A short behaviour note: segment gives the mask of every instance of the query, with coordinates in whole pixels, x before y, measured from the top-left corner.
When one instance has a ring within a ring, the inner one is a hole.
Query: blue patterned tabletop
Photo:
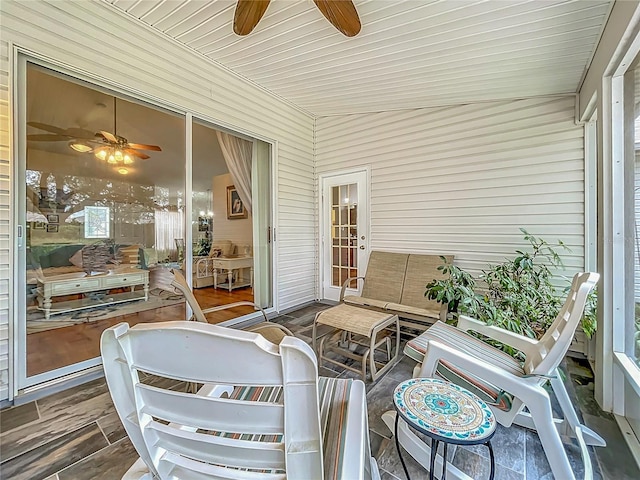
[[[496,418],[486,403],[474,394],[455,384],[432,378],[415,378],[403,382],[397,386],[394,392],[394,404],[401,417],[415,429],[436,439],[450,443],[463,444],[477,444],[487,442],[494,434],[496,427]]]

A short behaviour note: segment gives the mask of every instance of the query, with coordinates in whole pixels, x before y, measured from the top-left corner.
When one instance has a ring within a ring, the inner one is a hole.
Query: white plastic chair
[[[507,427],[514,423],[537,430],[555,479],[574,480],[575,476],[559,435],[565,435],[577,438],[585,468],[585,479],[593,479],[592,465],[586,445],[605,446],[605,441],[597,434],[580,423],[558,371],[558,366],[566,354],[581,319],[588,295],[599,279],[598,273],[581,273],[575,275],[567,298],[557,317],[541,339],[536,340],[485,324],[469,317],[459,316],[458,328],[438,322],[414,340],[408,342],[405,353],[415,359],[419,355],[424,357],[414,371],[414,376],[421,377],[447,376],[451,379],[457,377],[456,383],[466,383],[467,387],[478,388],[478,393],[487,393],[496,400],[492,408],[499,423]],[[416,460],[427,468],[426,459],[430,458],[430,448],[406,427],[405,422],[400,422],[399,441]],[[495,348],[465,332],[473,331],[519,350],[527,356],[524,365]],[[564,415],[562,420],[553,417],[549,395],[543,385],[549,380]],[[464,473],[449,464],[447,472],[454,478],[469,479]],[[395,419],[395,412],[384,412],[383,419],[392,432]],[[529,412],[522,412],[525,406]]]
[[[293,335],[291,331],[279,324],[270,322],[265,311],[253,302],[245,301],[241,301],[209,308],[203,310],[188,285],[185,278],[179,270],[172,269],[173,278],[171,286],[180,291],[191,308],[196,321],[204,323],[208,323],[206,316],[207,314],[224,310],[240,306],[251,306],[260,311],[265,321],[247,327],[246,330],[259,333],[273,343],[279,343],[286,336]]]
[[[376,461],[371,457],[368,433],[365,385],[359,380],[318,378],[316,358],[311,348],[303,340],[287,336],[278,346],[266,340],[259,334],[196,322],[165,322],[152,324],[139,324],[131,328],[125,322],[103,331],[101,349],[107,383],[117,411],[133,444],[141,458],[127,472],[124,479],[265,479],[340,479],[351,480],[379,478]],[[146,374],[205,385],[197,394],[162,388],[158,382],[142,382]]]

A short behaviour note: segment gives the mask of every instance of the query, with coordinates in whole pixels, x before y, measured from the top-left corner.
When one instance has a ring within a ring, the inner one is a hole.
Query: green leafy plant
[[[198,243],[194,248],[194,252],[192,253],[196,256],[204,256],[208,255],[211,247],[211,241],[205,238],[201,238],[198,242]]]
[[[562,241],[552,244],[521,229],[530,246],[528,250],[516,250],[516,256],[500,264],[489,266],[477,280],[469,273],[443,259],[443,264],[437,268],[449,276],[445,279],[432,281],[426,287],[425,296],[447,304],[454,320],[458,314],[468,315],[486,323],[533,338],[540,338],[558,314],[564,300],[561,290],[552,283],[553,270],[564,268],[557,249],[569,250]],[[591,294],[582,322],[582,328],[589,338],[595,331],[596,322],[595,303],[596,295]],[[506,346],[501,346],[508,354],[517,355],[515,351]]]

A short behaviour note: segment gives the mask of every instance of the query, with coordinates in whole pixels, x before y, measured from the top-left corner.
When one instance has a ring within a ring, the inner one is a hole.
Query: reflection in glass
[[[142,320],[141,313],[155,320],[172,320],[185,316],[182,299],[161,289],[163,265],[178,267],[175,238],[184,238],[184,118],[138,103],[114,96],[104,91],[28,63],[26,85],[26,160],[23,213],[26,224],[25,259],[26,285],[24,310],[26,314],[26,371],[28,377],[98,357],[100,333],[109,326],[125,320],[132,325]],[[161,150],[143,149],[132,144],[158,145]],[[98,155],[102,151],[114,152],[112,163],[109,155]]]

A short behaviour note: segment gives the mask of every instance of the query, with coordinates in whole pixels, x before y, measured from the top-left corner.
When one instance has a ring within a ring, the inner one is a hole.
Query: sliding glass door
[[[22,386],[33,384],[97,363],[100,333],[106,328],[124,320],[130,324],[184,318],[184,303],[182,298],[164,289],[169,267],[181,267],[181,258],[177,239],[184,238],[185,224],[185,121],[184,117],[133,101],[35,65],[25,62],[26,90],[24,97],[24,141],[20,222],[25,228],[21,259],[22,283]]]
[[[221,130],[203,120],[194,119],[192,131],[192,195],[191,230],[193,259],[191,263],[191,280],[195,295],[200,305],[204,308],[243,301],[257,303],[266,308],[271,306],[270,288],[264,286],[270,284],[271,260],[269,240],[267,236],[271,216],[270,199],[270,158],[269,151],[264,155],[264,147],[259,151],[258,144],[269,145],[251,138]],[[207,320],[211,323],[218,323],[255,311],[251,306],[246,305],[209,315]]]
[[[186,319],[187,311],[184,298],[173,290],[171,269],[182,269],[202,308],[243,301],[255,302],[265,309],[273,305],[271,282],[271,145],[255,139],[219,129],[204,120],[195,120],[188,130],[185,113],[176,113],[59,73],[21,58],[20,78],[25,80],[18,99],[19,116],[17,220],[24,234],[18,239],[18,389],[24,388],[99,365],[99,338],[104,329],[121,322],[136,323]],[[212,324],[255,313],[253,306],[244,306],[209,317]],[[186,171],[193,174],[187,183]]]

